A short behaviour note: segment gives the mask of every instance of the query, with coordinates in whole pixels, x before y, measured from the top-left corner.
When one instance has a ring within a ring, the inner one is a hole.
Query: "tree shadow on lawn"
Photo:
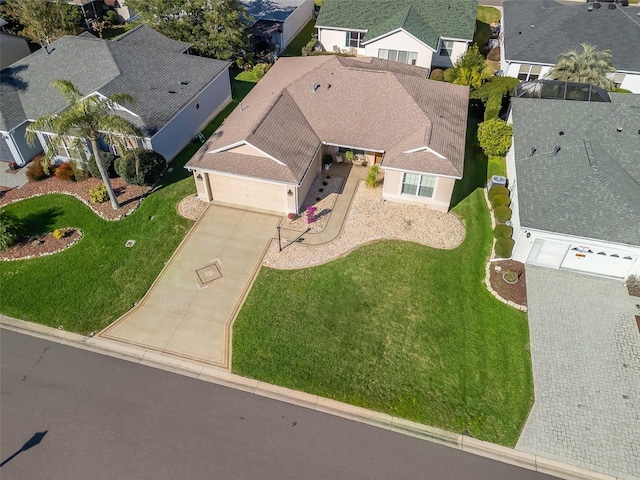
[[[37,237],[52,231],[56,219],[64,213],[63,209],[58,207],[52,207],[32,213],[21,219],[22,226],[25,237]]]

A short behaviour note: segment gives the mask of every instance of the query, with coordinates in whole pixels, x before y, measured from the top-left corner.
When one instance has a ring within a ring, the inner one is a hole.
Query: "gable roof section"
[[[59,111],[65,107],[66,103],[62,96],[50,86],[52,79],[70,79],[80,91],[86,94],[97,92],[107,96],[119,92],[130,94],[137,102],[137,106],[126,106],[140,117],[128,117],[145,130],[146,135],[151,136],[159,130],[198,94],[206,86],[229,66],[227,62],[189,55],[151,46],[147,43],[120,41],[114,42],[83,37],[65,36],[50,45],[47,51],[40,49],[2,71],[2,96],[0,106],[6,129],[11,129],[28,120]],[[22,115],[17,114],[21,107]]]
[[[131,46],[137,46],[143,48],[161,49],[178,53],[183,53],[190,48],[192,44],[171,39],[165,36],[159,32],[143,24],[141,24],[124,33],[113,39],[113,43],[125,43]]]
[[[521,226],[528,228],[631,245],[640,245],[640,133],[640,106],[639,95],[612,94],[612,103],[580,102],[518,98],[511,99],[514,130],[514,150]],[[556,145],[561,147],[556,157],[552,152]],[[534,146],[537,150],[534,156],[529,156]]]
[[[324,0],[316,23],[316,27],[324,27],[346,29],[367,30],[364,43],[398,29],[403,29],[430,47],[436,50],[440,37],[453,38],[471,41],[474,33],[477,8],[477,0],[454,0],[450,1],[436,0]]]
[[[580,43],[593,44],[601,50],[610,50],[613,56],[612,63],[618,70],[640,72],[640,17],[636,16],[637,8],[618,7],[610,11],[606,3],[600,8],[589,11],[586,4],[563,5],[554,1],[506,0],[503,4],[503,14],[504,56],[507,61],[548,64],[554,65],[559,54],[572,49],[580,49]]]
[[[304,0],[241,0],[240,2],[247,11],[250,16],[254,19],[254,23],[261,20],[266,20],[279,22],[283,22],[301,5],[306,1]]]
[[[312,56],[280,59],[188,163],[187,167],[238,175],[250,170],[255,178],[299,184],[322,143],[384,152],[383,167],[406,169],[439,175],[462,177],[468,100],[468,88],[426,80],[426,69],[379,59],[357,59],[332,56]],[[234,164],[229,159],[230,152],[226,151],[243,142],[253,145],[284,164],[291,175],[275,174],[273,165],[264,162],[264,157],[245,155]],[[408,150],[429,146],[420,152],[404,153]],[[259,171],[258,165],[268,165],[270,171]],[[240,163],[255,161],[256,165],[249,167]]]

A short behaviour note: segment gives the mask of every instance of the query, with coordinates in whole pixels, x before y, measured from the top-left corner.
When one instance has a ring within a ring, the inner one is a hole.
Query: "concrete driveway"
[[[531,453],[609,474],[621,478],[640,478],[640,336],[634,317],[634,309],[622,282],[577,273],[527,266],[527,290],[535,398],[534,405],[516,448]]]
[[[98,335],[145,348],[222,367],[229,368],[230,327],[244,299],[259,268],[269,240],[274,237],[280,217],[233,208],[211,205],[203,216],[191,230],[140,304],[104,330]]]

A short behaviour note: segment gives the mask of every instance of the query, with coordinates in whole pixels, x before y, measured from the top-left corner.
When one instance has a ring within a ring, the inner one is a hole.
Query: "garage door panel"
[[[222,202],[267,210],[282,212],[286,211],[286,196],[285,189],[283,185],[269,183],[240,178],[228,177],[217,175],[209,175],[209,178],[213,200]]]
[[[637,259],[637,256],[624,252],[611,249],[603,249],[584,245],[572,244],[560,267],[597,274],[623,278],[626,277]]]

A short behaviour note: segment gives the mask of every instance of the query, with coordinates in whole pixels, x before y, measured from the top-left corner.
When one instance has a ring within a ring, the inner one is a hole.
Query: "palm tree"
[[[590,84],[604,89],[610,91],[614,90],[615,86],[609,76],[616,72],[616,68],[611,64],[612,56],[610,50],[598,50],[595,46],[585,43],[581,44],[583,51],[571,50],[558,55],[556,64],[545,77],[555,80],[584,83]]]
[[[72,139],[73,147],[79,152],[83,151],[88,140],[92,152],[114,209],[118,209],[119,205],[109,179],[108,173],[105,169],[98,143],[98,139],[102,137],[108,144],[126,148],[126,138],[131,137],[141,137],[142,133],[139,128],[127,120],[115,114],[116,106],[126,104],[135,105],[135,100],[129,95],[122,93],[117,93],[106,97],[99,95],[84,96],[69,80],[55,80],[50,83],[65,99],[69,105],[61,112],[43,116],[37,119],[28,126],[26,135],[29,143],[34,144],[37,131],[53,133],[43,160],[46,168],[61,146],[65,143],[65,139]]]

